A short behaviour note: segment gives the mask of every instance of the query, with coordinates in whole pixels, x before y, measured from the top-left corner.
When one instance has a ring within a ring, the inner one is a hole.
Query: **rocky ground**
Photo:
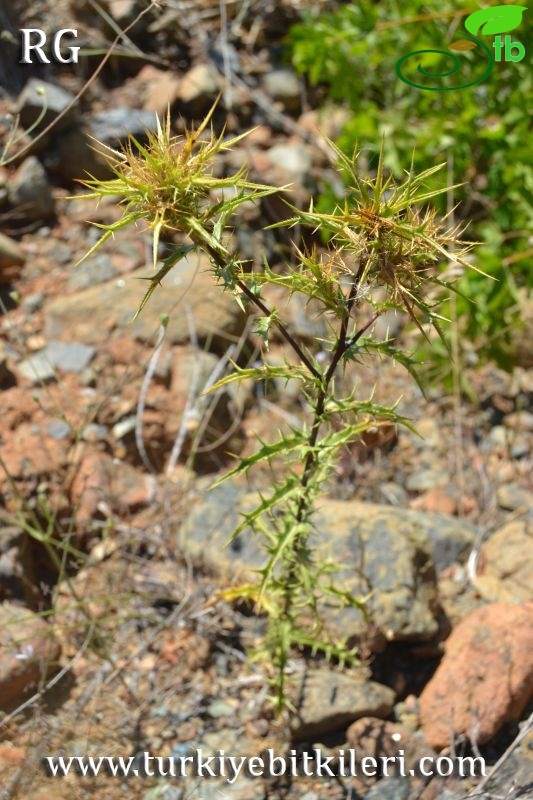
[[[89,54],[76,69],[51,67],[29,74],[2,64],[0,132],[5,146],[17,114],[20,128],[0,173],[0,397],[2,413],[0,455],[0,798],[258,799],[459,800],[476,781],[418,777],[256,779],[193,781],[48,778],[41,767],[44,754],[184,755],[196,748],[245,755],[291,750],[356,748],[360,756],[394,755],[401,741],[408,762],[428,753],[482,754],[493,765],[525,725],[533,696],[533,642],[531,486],[532,382],[527,353],[509,374],[489,365],[465,369],[472,397],[451,397],[435,384],[424,398],[409,376],[385,363],[353,365],[343,378],[368,398],[372,390],[412,419],[420,435],[386,428],[345,454],[317,517],[317,545],[343,565],[342,579],[355,594],[369,595],[370,623],[352,609],[327,619],[332,631],[359,644],[361,666],[344,670],[309,656],[295,657],[289,668],[295,713],[276,720],[268,707],[268,665],[245,657],[261,637],[263,622],[248,609],[225,604],[217,592],[260,562],[254,542],[245,536],[226,549],[233,524],[253,493],[265,486],[266,474],[207,490],[234,453],[252,452],[257,438],[292,425],[303,413],[297,387],[284,385],[199,396],[228,365],[228,352],[243,365],[257,359],[261,344],[231,296],[220,293],[199,255],[180,262],[138,318],[132,321],[151,269],[149,237],[143,230],[117,237],[75,268],[99,234],[86,220],[107,224],[118,218],[117,204],[75,199],[84,173],[106,174],[88,134],[112,146],[155,125],[155,114],[170,108],[176,131],[205,113],[221,91],[215,124],[236,132],[255,125],[255,131],[227,157],[227,168],[246,162],[254,180],[293,185],[292,202],[306,203],[334,173],[317,131],[334,136],[343,114],[322,114],[283,59],[282,36],[305,2],[229,4],[221,24],[219,4],[162,2],[142,18],[76,104],[68,106],[97,63]],[[73,4],[30,6],[19,22],[30,25],[37,15],[53,29],[75,20],[86,44],[104,52],[114,36],[110,23],[127,26],[144,4],[112,0],[75,10]],[[259,230],[285,213],[271,198],[243,220],[234,236],[241,251],[260,264],[263,252],[280,265],[287,254],[287,238]],[[485,797],[532,797],[533,739],[530,730],[484,789]],[[311,347],[322,335],[321,322],[294,301],[279,307],[293,330]],[[409,344],[417,341],[401,319],[382,323]],[[287,355],[278,341],[267,356],[274,362]],[[40,140],[38,134],[62,111],[61,121]]]

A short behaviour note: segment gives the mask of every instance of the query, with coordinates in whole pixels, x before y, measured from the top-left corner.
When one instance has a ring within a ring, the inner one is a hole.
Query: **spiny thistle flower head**
[[[99,199],[108,196],[120,196],[123,209],[122,217],[113,224],[99,226],[106,232],[84,258],[88,256],[118,230],[142,219],[153,229],[153,253],[155,266],[160,235],[163,230],[193,234],[212,246],[220,246],[220,237],[213,239],[212,230],[217,219],[224,221],[243,203],[281,190],[246,181],[244,166],[235,173],[226,177],[218,177],[215,173],[215,166],[218,155],[230,149],[249,132],[225,140],[223,131],[218,137],[209,126],[216,103],[199,126],[180,135],[172,135],[169,113],[161,123],[158,117],[156,132],[147,133],[147,142],[143,145],[132,136],[123,151],[118,151],[96,141],[96,147],[116,176],[108,180],[100,180],[93,177],[80,182],[91,191],[81,197]],[[213,206],[208,203],[210,191],[228,189],[229,198]]]
[[[423,287],[427,282],[444,283],[434,268],[439,261],[454,261],[465,267],[473,267],[466,257],[474,244],[462,240],[463,231],[460,226],[450,225],[449,216],[439,219],[435,210],[427,207],[427,203],[437,196],[456,187],[428,189],[426,185],[428,179],[446,165],[439,164],[416,175],[411,169],[402,182],[394,182],[392,176],[385,178],[383,143],[375,177],[362,179],[357,172],[357,153],[351,160],[330,141],[339,159],[341,169],[348,174],[350,184],[346,199],[330,213],[316,211],[312,203],[308,210],[294,209],[298,214],[279,225],[303,224],[327,234],[334,253],[333,263],[337,273],[357,274],[358,286],[366,286],[369,293],[374,288],[386,287],[389,304],[405,309],[418,325],[413,310],[413,304],[427,313],[428,307],[423,298]],[[317,259],[300,257],[308,270],[313,266],[316,274]]]

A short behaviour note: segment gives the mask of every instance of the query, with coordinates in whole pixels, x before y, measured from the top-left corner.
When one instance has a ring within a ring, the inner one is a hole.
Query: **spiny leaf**
[[[220,478],[210,488],[214,489],[227,480],[245,472],[255,464],[265,460],[269,460],[278,455],[294,450],[304,444],[306,440],[304,433],[299,433],[291,437],[285,437],[274,443],[270,444],[262,444],[262,447],[254,454],[245,458],[241,458],[238,465]]]
[[[272,494],[265,498],[262,498],[260,503],[250,512],[245,513],[243,522],[235,529],[230,538],[229,543],[233,542],[247,527],[252,526],[257,519],[267,512],[279,505],[279,503],[288,499],[298,493],[302,492],[301,479],[297,476],[292,475],[282,483],[276,486]]]
[[[140,276],[139,279],[149,281],[151,285],[145,294],[134,316],[135,321],[153,294],[157,286],[161,284],[161,280],[165,277],[180,260],[190,252],[195,249],[193,245],[183,245],[175,248],[172,254],[164,261],[162,266],[158,272],[152,276]]]
[[[232,383],[248,379],[263,380],[278,378],[284,378],[288,380],[296,378],[306,382],[309,378],[308,374],[300,368],[292,366],[275,366],[266,364],[260,367],[241,369],[235,365],[236,371],[222,378],[207,390],[204,394],[212,393],[222,387]]]
[[[270,556],[266,565],[260,571],[262,578],[260,586],[259,601],[263,597],[270,582],[276,565],[282,557],[285,552],[299,535],[305,532],[307,528],[307,524],[298,522],[292,517],[286,517],[284,521],[284,531],[278,538],[274,546],[269,548]]]

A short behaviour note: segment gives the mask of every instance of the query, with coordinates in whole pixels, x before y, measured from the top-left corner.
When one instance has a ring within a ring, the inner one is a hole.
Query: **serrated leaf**
[[[146,280],[150,282],[150,286],[143,298],[134,316],[135,321],[141,312],[162,280],[182,258],[190,252],[195,249],[193,245],[184,245],[177,247],[169,257],[164,261],[162,266],[158,272],[152,276],[140,276],[138,280]]]
[[[271,314],[267,316],[261,316],[256,319],[256,324],[255,331],[261,338],[267,351],[269,347],[269,334],[272,324],[278,320],[277,314],[274,309]]]
[[[236,371],[222,378],[207,390],[202,396],[213,392],[224,386],[234,382],[250,379],[259,380],[264,380],[278,378],[284,378],[288,380],[295,378],[301,379],[303,381],[308,380],[308,375],[298,368],[291,366],[280,366],[264,365],[260,367],[243,369],[236,367]]]
[[[278,455],[285,452],[289,452],[304,444],[305,440],[304,433],[291,437],[283,438],[276,442],[271,444],[263,444],[261,448],[255,453],[249,457],[241,458],[237,466],[217,480],[210,489],[216,488],[227,480],[245,472],[252,466],[260,461],[269,460]]]
[[[270,550],[270,556],[266,565],[260,571],[262,576],[258,600],[260,602],[265,593],[266,589],[270,582],[276,565],[282,557],[285,551],[292,543],[296,537],[307,530],[308,526],[304,523],[298,523],[292,518],[286,518],[284,531],[278,537],[274,546]],[[301,484],[297,487],[301,489]]]
[[[479,10],[468,16],[465,22],[465,29],[475,36],[481,28],[481,33],[487,35],[493,35],[510,31],[519,26],[522,20],[522,16],[527,7],[514,5],[500,5]]]
[[[282,501],[286,500],[298,493],[302,491],[301,479],[297,476],[291,476],[283,483],[276,486],[272,494],[266,498],[262,498],[260,503],[250,512],[245,513],[243,522],[234,530],[230,538],[229,543],[233,542],[246,528],[253,525],[256,519],[275,507]]]

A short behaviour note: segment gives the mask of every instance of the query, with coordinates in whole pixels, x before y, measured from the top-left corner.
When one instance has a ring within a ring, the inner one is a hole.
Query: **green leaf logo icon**
[[[480,33],[488,35],[493,35],[507,32],[512,30],[519,26],[521,22],[523,11],[527,10],[527,7],[512,5],[499,5],[491,8],[487,8],[479,10],[468,16],[465,22],[465,29],[475,36],[483,25]]]

